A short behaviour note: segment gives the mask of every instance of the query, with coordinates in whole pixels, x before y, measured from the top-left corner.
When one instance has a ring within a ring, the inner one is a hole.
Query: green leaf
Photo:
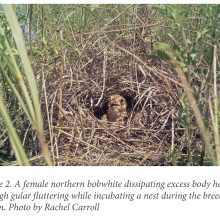
[[[169,17],[170,18],[174,20],[176,20],[177,19],[175,13],[171,13]]]
[[[201,32],[199,31],[198,30],[197,36],[195,40],[195,43],[199,42],[206,33],[210,32],[210,26],[208,26],[204,28]]]
[[[167,44],[159,42],[156,42],[155,45],[155,50],[158,50],[170,52],[172,51],[171,47]]]
[[[174,120],[175,120],[181,124],[184,125],[184,122],[179,118],[174,118]]]
[[[190,57],[191,57],[194,62],[197,54],[197,53],[195,49],[193,48],[190,52]]]
[[[170,59],[169,55],[165,53],[166,52],[159,50],[154,51],[156,52],[160,59],[169,60],[170,60]]]
[[[187,39],[187,43],[190,45],[192,45],[192,41],[189,39]]]
[[[155,55],[146,55],[144,59],[145,60],[155,59],[159,59],[161,58]]]
[[[180,14],[181,19],[185,19],[184,18],[188,17],[189,12],[187,11],[181,11]]]
[[[184,48],[184,49],[180,51],[180,54],[183,58],[189,51],[189,49],[188,48]]]
[[[165,10],[164,6],[159,7],[161,6],[153,6],[152,9],[157,10],[162,13],[166,12],[165,11]]]
[[[6,55],[5,54],[3,50],[1,48],[0,50],[0,55],[7,64],[10,69],[14,72],[15,70],[13,63],[10,57]]]
[[[55,47],[54,49],[55,53],[58,55],[59,52],[58,51]]]
[[[197,125],[197,121],[192,121],[194,122],[191,122],[189,126],[191,127],[189,128],[195,127]]]
[[[162,5],[159,7],[160,6],[156,6],[152,7],[152,9],[157,10],[165,17],[169,18],[173,20],[174,20],[178,19],[176,17],[176,12],[174,8],[174,5]]]
[[[20,24],[24,21],[26,20],[26,16],[24,15],[22,15],[18,17],[18,21]]]
[[[197,42],[201,39],[202,35],[200,31],[198,31],[195,41],[196,42]]]
[[[198,69],[198,68],[194,70],[192,74],[192,76],[196,76],[202,74],[202,73],[201,69]]]

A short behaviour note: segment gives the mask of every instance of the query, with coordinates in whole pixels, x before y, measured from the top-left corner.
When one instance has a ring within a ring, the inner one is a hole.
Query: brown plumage
[[[108,120],[111,122],[116,122],[124,119],[127,113],[126,108],[127,108],[127,104],[125,99],[122,96],[118,95],[114,95],[110,97],[111,99],[108,106],[108,111],[107,116],[108,114]]]

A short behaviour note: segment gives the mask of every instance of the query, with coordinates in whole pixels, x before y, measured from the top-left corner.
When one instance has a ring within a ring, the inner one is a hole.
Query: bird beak
[[[113,108],[117,106],[118,106],[118,105],[115,100],[112,100],[110,103],[110,107]]]

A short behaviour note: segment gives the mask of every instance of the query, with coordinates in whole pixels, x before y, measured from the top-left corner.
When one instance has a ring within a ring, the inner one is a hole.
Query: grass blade
[[[28,159],[23,148],[20,140],[16,131],[15,130],[9,115],[8,114],[3,102],[3,98],[0,91],[0,112],[2,116],[7,127],[10,139],[12,142],[11,144],[14,150],[16,157],[18,161],[22,162],[22,165],[26,166],[30,166],[29,160]]]

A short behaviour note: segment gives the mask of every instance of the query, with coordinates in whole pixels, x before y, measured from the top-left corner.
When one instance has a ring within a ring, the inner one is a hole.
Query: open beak
[[[110,108],[114,108],[118,106],[119,106],[116,102],[115,100],[114,100],[110,102]]]

